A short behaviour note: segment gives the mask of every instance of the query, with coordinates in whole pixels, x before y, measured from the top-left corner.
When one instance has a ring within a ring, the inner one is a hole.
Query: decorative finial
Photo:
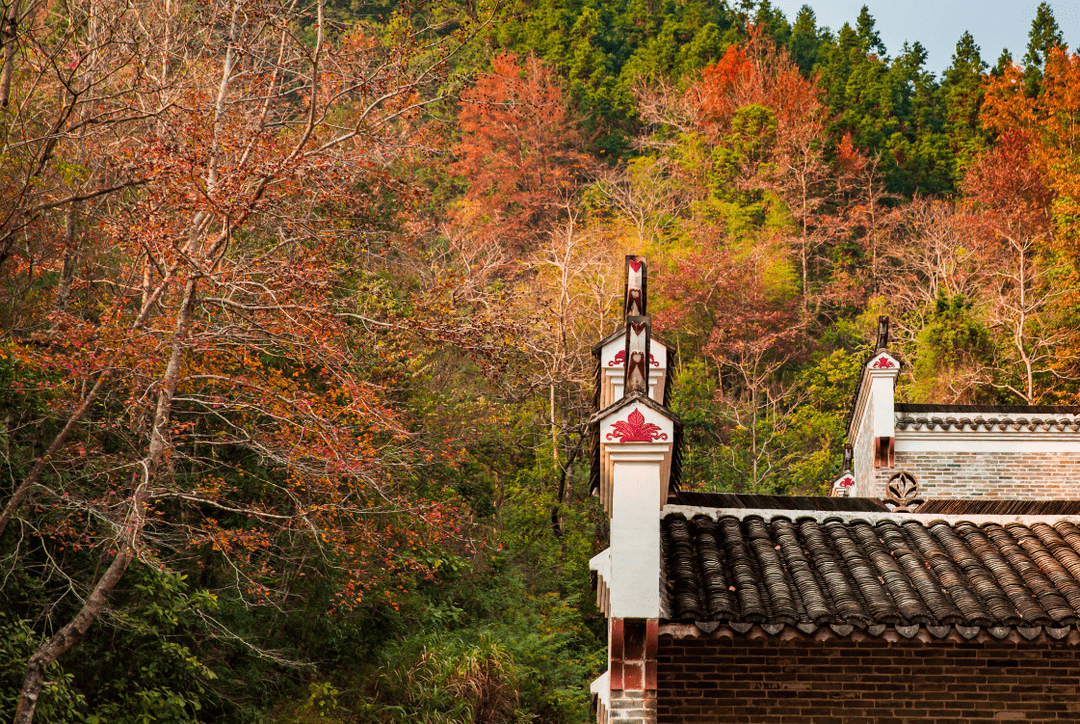
[[[844,448],[842,468],[843,471],[851,471],[853,462],[853,450],[851,444],[846,444]]]
[[[891,511],[912,513],[917,511],[924,501],[917,479],[911,474],[905,471],[901,471],[891,476],[886,485],[886,496],[884,503]]]
[[[648,362],[650,354],[651,323],[648,317],[640,316],[627,316],[625,357],[626,363],[625,371],[624,396],[637,392],[647,396],[649,383],[648,368]]]
[[[876,349],[879,350],[888,349],[889,337],[889,317],[886,315],[880,315],[878,322],[878,331]]]
[[[632,255],[626,255],[626,276],[625,313],[626,317],[635,316],[645,316],[647,312],[647,266],[644,256]]]

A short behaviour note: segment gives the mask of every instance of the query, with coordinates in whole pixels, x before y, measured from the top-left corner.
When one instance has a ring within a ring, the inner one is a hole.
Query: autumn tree
[[[1015,395],[1027,404],[1036,404],[1050,389],[1039,378],[1051,377],[1062,359],[1057,346],[1066,339],[1053,323],[1054,303],[1063,293],[1052,284],[1055,262],[1052,243],[1051,192],[1039,168],[1032,162],[1031,137],[1019,131],[1012,131],[999,138],[997,145],[983,154],[973,165],[965,181],[965,192],[977,211],[973,218],[976,230],[982,237],[977,247],[991,271],[989,321],[1001,330],[1007,341],[1002,350],[1008,350],[999,364],[1003,372],[1015,364],[1017,372],[993,383]]]
[[[70,36],[53,34],[48,14],[27,14],[15,56],[34,72],[12,74],[9,107],[43,118],[40,137],[23,123],[7,125],[6,151],[25,160],[4,167],[4,237],[7,314],[5,358],[12,359],[15,390],[41,402],[18,409],[17,428],[49,431],[47,445],[23,438],[9,448],[7,468],[16,483],[4,495],[0,532],[19,566],[60,575],[80,600],[29,659],[15,722],[32,722],[49,667],[86,634],[131,566],[177,566],[187,551],[201,550],[231,576],[236,596],[256,606],[282,595],[277,585],[302,573],[305,559],[334,572],[337,606],[348,607],[381,590],[390,596],[400,571],[425,572],[415,547],[442,537],[456,510],[436,492],[410,488],[398,469],[413,456],[406,429],[385,398],[386,379],[371,371],[374,361],[394,354],[385,330],[410,326],[389,313],[363,267],[366,255],[403,228],[398,204],[387,204],[387,191],[405,194],[390,169],[423,143],[422,111],[456,38],[433,42],[403,18],[385,28],[331,25],[320,1],[304,9],[231,1],[194,7],[152,3],[123,8],[103,27],[92,14],[111,10],[111,4],[68,5],[67,12],[91,14]],[[50,239],[57,223],[72,223],[80,257],[72,264]],[[284,540],[305,540],[299,561],[275,554]],[[149,53],[126,41],[142,27],[151,28]],[[123,64],[110,67],[106,51],[117,54]]]
[[[463,92],[459,122],[461,133],[454,169],[468,185],[456,217],[459,228],[476,239],[476,244],[518,256],[535,251],[559,222],[566,200],[574,196],[584,171],[586,157],[579,149],[582,138],[559,83],[549,68],[534,56],[520,60],[513,54],[501,54],[492,59],[492,70],[478,76],[473,87]]]
[[[804,310],[814,305],[815,293],[812,287],[818,250],[837,235],[839,221],[830,208],[850,182],[849,173],[860,160],[850,143],[836,144],[828,132],[828,110],[821,99],[818,87],[803,77],[791,56],[755,41],[746,49],[730,48],[724,58],[702,72],[701,80],[688,91],[698,101],[698,127],[708,142],[717,147],[713,154],[720,171],[718,181],[736,188],[753,189],[769,193],[781,201],[796,231],[787,238],[798,260],[801,277],[801,293]]]
[[[662,278],[664,293],[671,303],[657,318],[657,326],[666,334],[680,332],[680,338],[699,346],[718,376],[716,394],[725,411],[725,465],[739,490],[764,491],[798,454],[784,444],[785,419],[799,403],[780,373],[805,351],[806,318],[800,312],[798,300],[782,283],[784,264],[780,249],[761,246],[751,250],[740,250],[736,245],[715,243],[716,239],[704,229],[698,232],[713,241],[678,263]]]

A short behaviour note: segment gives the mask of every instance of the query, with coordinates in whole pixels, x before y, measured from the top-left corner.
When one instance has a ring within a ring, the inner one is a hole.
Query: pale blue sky
[[[861,7],[867,5],[890,57],[895,57],[905,41],[920,41],[928,51],[927,69],[940,75],[949,65],[957,42],[965,30],[970,31],[979,47],[983,60],[992,66],[1006,47],[1011,51],[1015,60],[1020,61],[1026,51],[1029,30],[1039,1],[1022,0],[772,0],[772,5],[783,10],[789,21],[793,22],[800,7],[805,3],[814,10],[818,23],[838,31],[845,21],[854,26]],[[1080,1],[1049,2],[1066,43],[1074,51],[1080,44]]]

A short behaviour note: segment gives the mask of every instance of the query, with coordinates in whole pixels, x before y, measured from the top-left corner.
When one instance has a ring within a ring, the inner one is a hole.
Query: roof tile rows
[[[672,621],[783,624],[852,624],[860,628],[882,624],[897,626],[1068,626],[1080,623],[1080,528],[1071,522],[1021,524],[924,522],[897,518],[877,522],[774,518],[770,522],[758,515],[688,518],[675,512],[662,519],[668,602]]]
[[[918,417],[905,415],[896,420],[896,428],[900,430],[923,431],[975,430],[992,431],[1038,431],[1077,432],[1080,428],[1080,419],[1059,418],[993,417],[986,418],[980,417],[973,418],[948,416]]]

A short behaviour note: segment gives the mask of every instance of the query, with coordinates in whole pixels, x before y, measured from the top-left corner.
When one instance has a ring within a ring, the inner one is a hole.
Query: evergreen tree
[[[889,68],[888,79],[893,105],[890,127],[896,130],[886,139],[887,147],[896,167],[888,173],[892,189],[906,193],[948,193],[953,187],[953,163],[944,132],[944,117],[939,88],[932,74],[924,69],[928,55],[924,46],[917,41],[912,44],[905,43],[900,52]]]
[[[821,42],[816,25],[816,17],[814,11],[807,5],[803,5],[798,12],[792,31],[789,49],[793,55],[800,70],[804,75],[809,76],[820,57]]]
[[[1038,7],[1029,34],[1029,41],[1024,59],[1024,73],[1025,89],[1029,97],[1034,97],[1038,92],[1042,77],[1042,68],[1045,63],[1047,55],[1052,48],[1065,45],[1063,36],[1055,19],[1051,8],[1047,2],[1041,2]]]
[[[994,66],[991,70],[990,75],[996,77],[1000,77],[1004,75],[1006,70],[1013,65],[1014,61],[1011,51],[1006,48],[1002,52]]]
[[[764,36],[772,39],[777,46],[786,46],[791,41],[792,29],[783,12],[780,8],[774,8],[769,0],[761,0],[754,18],[754,25],[761,30]]]
[[[965,32],[958,42],[949,68],[945,71],[942,92],[945,108],[945,129],[957,168],[964,165],[982,148],[983,134],[979,120],[979,112],[984,94],[983,86],[987,65],[981,58],[980,49],[969,32]]]
[[[859,46],[865,53],[874,54],[884,58],[886,53],[886,48],[875,28],[875,21],[869,12],[868,7],[863,5],[857,19],[856,30]]]

